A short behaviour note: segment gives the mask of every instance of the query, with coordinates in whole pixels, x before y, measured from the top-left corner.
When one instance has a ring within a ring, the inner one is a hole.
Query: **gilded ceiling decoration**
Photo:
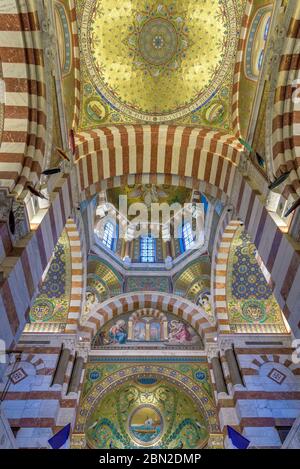
[[[119,210],[119,196],[127,196],[128,209],[133,203],[143,203],[151,210],[151,203],[166,203],[171,206],[173,204],[177,203],[182,205],[191,202],[192,190],[184,187],[170,186],[166,185],[144,184],[136,184],[138,185],[127,186],[120,188],[107,189],[107,200],[111,203]]]
[[[231,96],[233,73],[239,29],[245,0],[218,0],[152,1],[145,3],[135,0],[116,2],[109,0],[76,0],[77,15],[80,26],[81,67],[82,99],[80,128],[85,129],[109,123],[152,123],[175,122],[193,125],[204,125],[229,130],[231,126]]]

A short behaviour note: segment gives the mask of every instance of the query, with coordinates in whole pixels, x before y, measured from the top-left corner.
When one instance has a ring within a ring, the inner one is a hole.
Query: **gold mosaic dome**
[[[88,77],[102,99],[98,105],[102,102],[103,110],[98,109],[98,113],[105,115],[105,107],[108,106],[136,121],[157,122],[166,122],[182,118],[202,107],[213,99],[230,74],[235,57],[237,34],[237,24],[235,0],[193,0],[166,2],[152,2],[144,4],[137,0],[120,1],[116,7],[110,0],[87,1],[82,4],[81,18],[81,45]]]

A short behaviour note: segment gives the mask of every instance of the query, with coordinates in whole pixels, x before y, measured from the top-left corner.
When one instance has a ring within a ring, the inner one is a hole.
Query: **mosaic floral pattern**
[[[220,434],[211,386],[208,380],[209,372],[204,358],[198,357],[194,359],[190,357],[187,363],[181,358],[168,359],[164,364],[148,361],[143,365],[136,357],[132,363],[111,358],[103,359],[99,357],[87,364],[84,386],[73,437],[74,442],[85,433],[88,446],[94,448],[140,448],[150,445],[156,448],[193,448],[206,446],[210,434]],[[140,428],[132,428],[132,423]],[[134,418],[138,411],[138,419]],[[150,406],[153,411],[150,415]],[[134,434],[137,429],[139,434]]]
[[[256,260],[256,249],[249,237],[241,227],[237,232],[232,244],[229,259],[228,274],[227,278],[228,282],[227,296],[230,327],[233,332],[246,332],[287,333],[284,323],[281,311],[263,274]]]
[[[126,279],[126,292],[143,291],[159,291],[168,293],[170,290],[169,278],[165,277],[160,277],[154,276],[150,277],[140,276],[131,276]]]
[[[30,319],[31,323],[59,323],[62,327],[67,322],[70,297],[71,280],[70,263],[71,265],[69,239],[67,233],[64,231],[55,248],[53,258],[51,262],[45,278],[42,284],[39,294],[32,307],[30,313]]]

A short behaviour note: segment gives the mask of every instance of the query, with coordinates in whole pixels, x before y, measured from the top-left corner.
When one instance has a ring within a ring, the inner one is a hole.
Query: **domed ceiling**
[[[107,124],[124,123],[155,123],[172,122],[207,126],[226,129],[231,129],[231,106],[233,71],[239,30],[245,0],[196,0],[153,2],[143,3],[137,0],[111,2],[111,0],[76,0],[77,14],[80,30],[81,70],[81,84],[82,88],[80,128],[85,129]]]

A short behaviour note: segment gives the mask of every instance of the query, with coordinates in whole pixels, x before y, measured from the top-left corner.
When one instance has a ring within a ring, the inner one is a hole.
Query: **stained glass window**
[[[140,254],[141,262],[146,263],[154,263],[155,261],[155,239],[150,236],[142,236],[140,242]]]
[[[114,231],[114,227],[112,223],[111,222],[107,222],[105,225],[104,229],[103,240],[102,240],[104,245],[110,249],[114,248],[113,247]]]
[[[191,224],[190,223],[186,223],[183,227],[183,239],[184,249],[185,251],[191,248],[194,242]]]

